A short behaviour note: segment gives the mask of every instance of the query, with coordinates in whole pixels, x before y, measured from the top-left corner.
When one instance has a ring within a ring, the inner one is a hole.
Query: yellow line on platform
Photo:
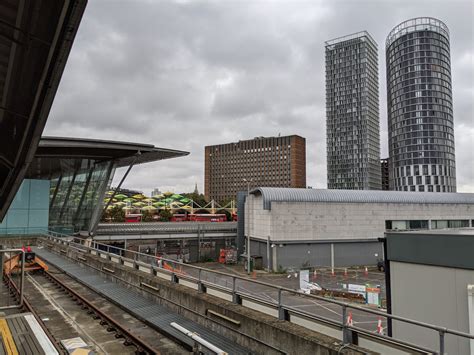
[[[4,319],[0,319],[0,333],[3,340],[5,349],[8,355],[19,355],[14,341],[8,325],[6,320]]]

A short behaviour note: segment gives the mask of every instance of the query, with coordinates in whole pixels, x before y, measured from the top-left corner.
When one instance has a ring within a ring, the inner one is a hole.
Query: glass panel
[[[10,207],[11,210],[11,208],[18,209],[27,209],[29,205],[30,182],[30,180],[27,179],[22,182],[20,188],[16,194]]]
[[[76,232],[82,230],[88,230],[92,216],[99,203],[101,208],[104,194],[111,181],[108,175],[111,171],[110,167],[113,163],[109,161],[105,162],[97,163],[93,160],[85,159],[77,159],[69,160],[65,159],[61,161],[60,170],[57,174],[61,174],[61,178],[54,198],[54,190],[51,188],[51,195],[52,203],[50,211],[50,229],[66,233]],[[57,181],[52,184],[58,185]]]
[[[436,221],[432,221],[432,228],[435,229],[439,229],[448,228],[448,221],[446,220],[434,220]]]
[[[428,229],[428,221],[426,220],[412,220],[407,222],[409,222],[409,229]]]
[[[407,225],[406,221],[392,221],[392,229],[395,230],[403,230],[407,229]]]
[[[469,220],[452,220],[448,221],[448,228],[458,228],[469,227]]]
[[[49,209],[49,198],[50,180],[30,180],[30,194],[29,209]]]

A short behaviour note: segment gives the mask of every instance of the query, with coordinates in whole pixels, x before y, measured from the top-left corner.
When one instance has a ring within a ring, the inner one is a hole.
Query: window
[[[424,186],[425,185],[421,185],[418,187],[418,191],[420,192],[424,192],[425,191]]]
[[[469,227],[469,220],[432,220],[431,225],[432,229],[436,229],[455,228],[462,228]]]
[[[428,165],[423,165],[422,167],[423,171],[423,175],[428,175]]]
[[[409,229],[428,229],[428,221],[426,220],[410,220],[412,221],[407,221],[408,223]]]

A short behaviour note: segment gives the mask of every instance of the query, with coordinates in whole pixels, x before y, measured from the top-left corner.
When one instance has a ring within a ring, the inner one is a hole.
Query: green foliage
[[[169,221],[173,215],[171,211],[167,209],[162,209],[164,210],[160,210],[159,214],[162,221]]]
[[[232,213],[227,210],[217,210],[219,211],[215,211],[219,214],[225,214],[226,216],[227,221],[231,221],[233,220],[232,217]]]
[[[182,196],[193,200],[194,202],[202,207],[204,207],[208,202],[203,194],[189,193],[181,193]]]
[[[235,200],[235,198],[229,197],[227,198],[226,198],[218,202],[222,207],[223,207],[231,203],[231,201]]]
[[[153,220],[153,214],[149,211],[145,210],[144,212],[143,210],[142,217],[142,221],[145,222],[152,222]]]
[[[125,222],[125,214],[124,210],[120,207],[114,207],[109,210],[104,215],[108,214],[108,217],[114,222]]]

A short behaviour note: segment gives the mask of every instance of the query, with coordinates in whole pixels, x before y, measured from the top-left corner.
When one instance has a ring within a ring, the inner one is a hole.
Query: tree
[[[160,210],[159,214],[162,221],[168,221],[170,220],[172,216],[172,212],[171,211],[167,209],[162,209],[164,210]]]
[[[226,216],[227,221],[233,221],[232,215],[230,211],[222,209],[224,210],[218,210],[217,213],[221,214],[225,214]]]
[[[124,210],[120,207],[119,206],[115,206],[108,211],[108,212],[111,219],[115,222],[125,222],[125,214]]]
[[[153,215],[150,211],[146,210],[144,212],[143,210],[142,217],[142,221],[145,222],[152,222],[153,220]]]
[[[204,207],[208,202],[203,194],[197,194],[193,192],[194,193],[183,193],[181,194],[182,196],[192,200],[197,204],[200,206]]]
[[[235,201],[235,198],[229,197],[228,197],[224,199],[220,201],[219,200],[219,204],[223,207],[224,207],[229,204],[229,206],[232,201]]]

